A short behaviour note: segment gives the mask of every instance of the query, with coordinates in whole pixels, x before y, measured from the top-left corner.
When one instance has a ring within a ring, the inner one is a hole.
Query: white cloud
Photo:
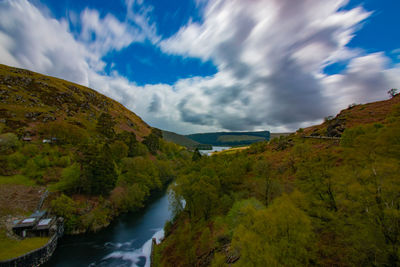
[[[360,49],[350,49],[347,45],[370,14],[361,7],[357,7],[350,10],[340,10],[349,1],[341,0],[328,0],[324,1],[312,0],[293,1],[289,0],[261,0],[255,1],[225,0],[215,0],[208,3],[204,13],[204,24],[190,23],[179,30],[175,35],[160,43],[161,49],[167,53],[210,60],[217,64],[219,73],[210,80],[208,86],[198,88],[197,97],[183,98],[185,106],[196,106],[198,99],[211,103],[209,107],[197,112],[185,109],[186,121],[191,122],[202,123],[201,118],[212,118],[213,124],[226,129],[273,128],[280,129],[294,129],[301,125],[312,123],[325,116],[335,113],[352,102],[366,102],[384,98],[388,86],[392,86],[394,69],[388,70],[385,64],[386,58],[382,53],[367,55]],[[352,60],[347,70],[340,75],[328,76],[322,72],[327,65],[344,60]],[[225,80],[218,77],[230,77]],[[203,122],[208,124],[210,119]]]
[[[76,37],[70,32],[68,20],[57,20],[25,0],[7,0],[0,2],[0,63],[26,68],[87,85],[117,100],[132,110],[153,126],[182,133],[228,130],[270,129],[276,131],[287,131],[315,123],[325,116],[334,114],[351,103],[372,101],[385,98],[387,89],[399,85],[400,70],[398,66],[388,68],[388,60],[383,53],[367,54],[359,49],[350,49],[347,45],[364,21],[371,14],[360,7],[345,11],[339,9],[348,2],[344,0],[260,0],[248,1],[232,0],[198,1],[199,7],[203,8],[203,23],[190,22],[167,40],[160,40],[155,24],[150,21],[151,8],[142,1],[126,0],[127,13],[124,22],[109,13],[102,18],[96,10],[86,9],[79,16],[73,12],[69,14],[70,23],[80,23],[82,30]],[[140,86],[115,72],[105,76],[103,57],[111,51],[120,51],[134,42],[142,42],[146,40],[160,47],[166,53],[212,60],[219,70],[214,76],[182,79],[171,85],[163,84]],[[346,70],[336,75],[328,75],[321,72],[326,65],[343,60],[350,62]]]

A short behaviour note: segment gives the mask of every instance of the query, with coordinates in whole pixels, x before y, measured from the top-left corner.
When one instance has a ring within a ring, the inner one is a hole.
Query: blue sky
[[[110,1],[100,0],[31,0],[0,0],[0,63],[25,68],[66,79],[88,86],[121,102],[153,126],[182,133],[202,132],[224,130],[257,130],[288,131],[318,123],[327,115],[333,115],[351,103],[362,103],[384,99],[388,88],[400,86],[400,37],[396,12],[400,9],[400,1],[348,0],[256,0],[252,1],[234,0],[195,0],[191,1],[123,0]]]
[[[208,76],[217,73],[216,66],[210,61],[204,62],[197,58],[185,58],[181,56],[166,55],[157,47],[150,43],[146,42],[145,43],[133,44],[123,50],[105,55],[104,59],[107,64],[106,73],[114,69],[139,85],[163,83],[172,84],[180,79],[198,76]],[[177,0],[165,1],[160,1],[152,0],[145,3],[153,8],[149,19],[157,25],[157,33],[164,38],[170,37],[190,21],[197,22],[201,22],[201,18],[200,11],[197,7],[195,1],[183,1]],[[49,8],[51,13],[59,19],[70,16],[71,12],[78,14],[85,9],[94,9],[99,11],[100,17],[110,13],[120,20],[124,20],[126,15],[126,6],[125,1],[121,0],[114,1],[96,0],[81,1],[71,0],[61,0],[57,1],[49,0],[38,2]],[[76,25],[76,34],[80,31],[80,25]]]

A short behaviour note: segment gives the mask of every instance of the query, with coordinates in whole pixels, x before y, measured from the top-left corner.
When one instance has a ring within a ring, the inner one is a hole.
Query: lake
[[[212,150],[199,150],[199,151],[202,155],[206,155],[210,156],[213,152],[216,152],[226,150],[232,148],[230,147],[214,146],[213,145]]]

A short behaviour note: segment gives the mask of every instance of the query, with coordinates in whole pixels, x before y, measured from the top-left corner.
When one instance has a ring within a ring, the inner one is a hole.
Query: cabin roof
[[[55,219],[53,218],[48,218],[40,220],[36,227],[35,226],[35,230],[44,230],[48,229],[55,223]]]
[[[12,227],[16,229],[19,228],[30,228],[34,226],[37,220],[37,218],[33,218],[29,217],[31,218],[27,218],[20,221],[14,226]]]

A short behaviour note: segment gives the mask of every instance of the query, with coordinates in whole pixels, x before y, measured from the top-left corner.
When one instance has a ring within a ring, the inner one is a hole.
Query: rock
[[[41,112],[28,112],[26,113],[25,114],[25,118],[33,120],[35,120],[43,113]]]
[[[337,118],[337,119],[331,121],[328,126],[327,129],[327,136],[330,137],[341,137],[341,136],[345,129],[345,119],[341,119]]]

